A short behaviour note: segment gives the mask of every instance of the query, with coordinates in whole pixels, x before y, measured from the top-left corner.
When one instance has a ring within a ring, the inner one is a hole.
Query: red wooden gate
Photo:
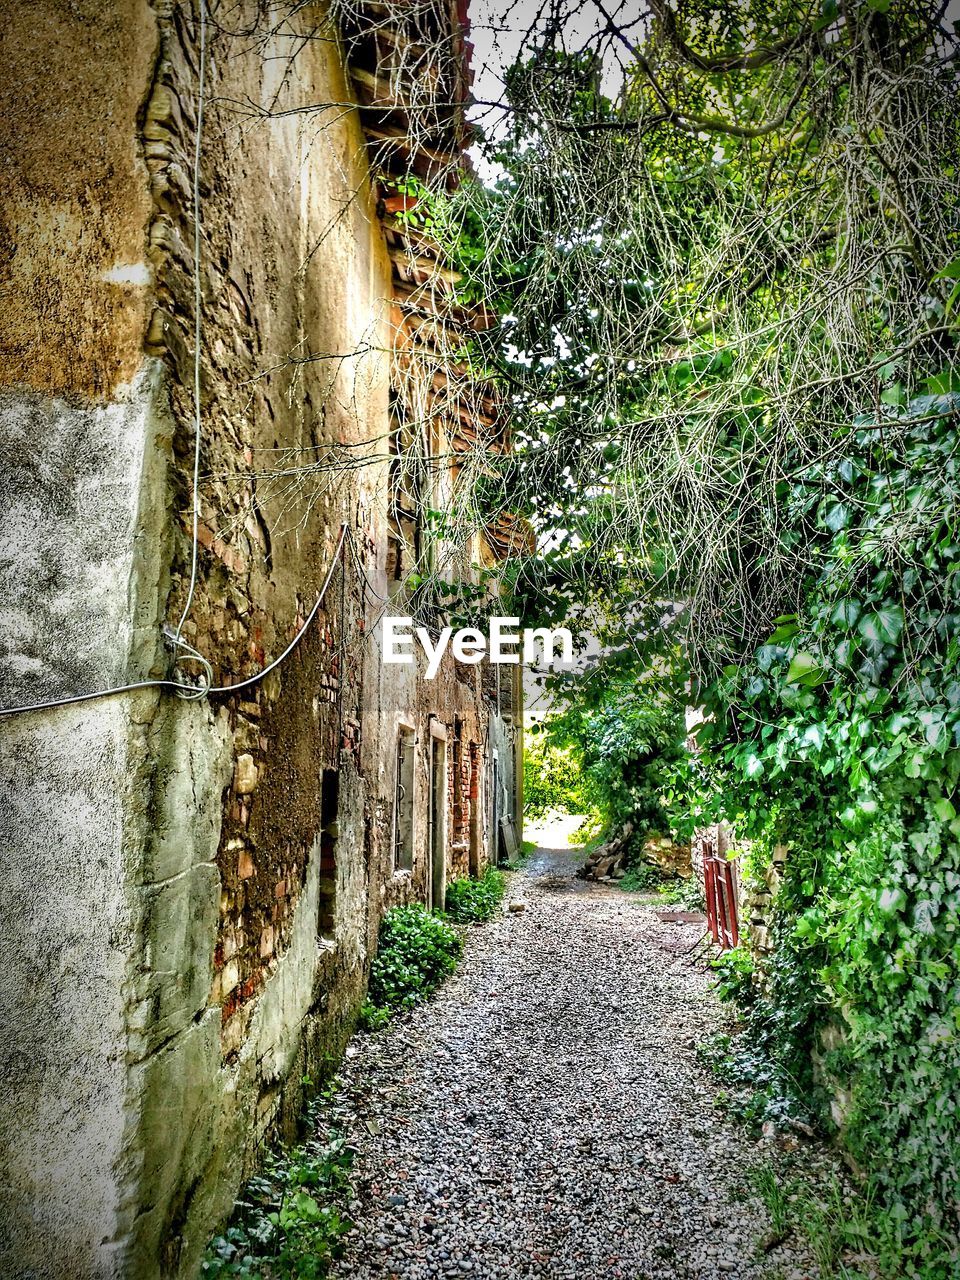
[[[739,936],[737,879],[735,862],[719,854],[713,840],[703,840],[703,866],[708,930],[722,951],[738,946]]]

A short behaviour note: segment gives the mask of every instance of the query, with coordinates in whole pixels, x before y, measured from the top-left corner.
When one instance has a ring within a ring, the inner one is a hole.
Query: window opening
[[[320,874],[318,916],[318,932],[322,937],[333,938],[335,933],[335,920],[337,877],[337,854],[339,838],[339,773],[331,768],[322,771],[321,787]]]

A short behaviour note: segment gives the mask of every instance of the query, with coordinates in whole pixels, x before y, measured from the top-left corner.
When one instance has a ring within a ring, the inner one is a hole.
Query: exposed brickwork
[[[283,15],[306,33],[289,75],[290,32],[273,27],[276,10],[245,0],[209,28],[205,118],[199,167],[201,335],[195,343],[193,171],[197,121],[198,6],[190,0],[124,0],[104,10],[46,1],[30,8],[34,66],[28,89],[49,157],[65,161],[64,192],[50,191],[41,153],[28,156],[32,184],[16,189],[21,215],[42,186],[52,292],[25,292],[14,335],[20,362],[37,335],[30,420],[61,432],[40,468],[60,497],[103,486],[102,528],[113,517],[123,554],[111,546],[102,576],[111,635],[93,637],[121,679],[168,675],[177,654],[161,637],[186,607],[193,555],[194,357],[200,353],[200,472],[196,586],[181,634],[210,663],[218,693],[190,702],[154,691],[81,706],[57,742],[74,793],[106,811],[99,825],[88,816],[70,868],[98,868],[110,882],[77,899],[102,969],[95,1019],[113,1018],[81,1089],[66,1066],[40,1070],[39,1099],[60,1088],[23,1147],[70,1152],[62,1167],[80,1168],[87,1098],[99,1091],[105,1132],[87,1214],[66,1225],[59,1252],[93,1258],[70,1274],[195,1275],[205,1241],[272,1130],[292,1134],[302,1101],[300,1081],[320,1075],[352,1031],[384,910],[427,895],[496,855],[491,782],[496,745],[505,789],[517,756],[499,714],[491,669],[459,668],[448,654],[435,681],[414,668],[384,667],[374,629],[387,593],[389,465],[383,451],[403,360],[391,360],[394,310],[413,341],[429,291],[416,280],[400,291],[402,235],[383,216],[359,117],[338,107],[305,129],[300,110],[352,98],[335,42],[311,38],[323,13],[312,6]],[[396,734],[403,723],[412,741],[412,867],[393,864]],[[446,730],[448,779],[447,843],[433,869],[425,833],[433,731]],[[69,1175],[43,1202],[56,1225],[78,1200]],[[479,395],[498,448],[508,448],[506,423],[485,389]],[[344,527],[350,532],[321,608],[305,630]],[[40,896],[57,907],[61,867],[50,863]],[[75,964],[66,951],[34,971],[39,990],[55,967]],[[104,687],[98,656],[73,691]],[[299,635],[301,642],[277,670],[247,685]],[[437,413],[435,453],[448,458],[447,417]],[[95,408],[42,404],[52,392],[94,403]],[[141,283],[112,283],[99,277],[119,264]],[[461,407],[441,384],[435,406],[459,417]],[[35,732],[38,761],[50,755],[46,721]],[[489,539],[476,539],[481,564],[497,561]],[[438,502],[452,497],[453,470],[438,483]],[[52,1063],[65,1058],[52,1032],[44,1046]],[[273,107],[254,123],[237,104]],[[28,1173],[38,1187],[53,1180],[42,1166]],[[88,191],[76,177],[97,169]]]
[[[302,628],[331,559],[339,519],[347,519],[367,553],[377,545],[373,528],[357,522],[359,493],[346,484],[307,521],[298,508],[286,520],[257,481],[276,450],[355,441],[370,428],[341,406],[353,393],[345,378],[333,383],[321,365],[303,369],[284,360],[289,352],[330,342],[337,322],[309,299],[316,279],[300,277],[301,184],[328,183],[324,173],[297,172],[302,159],[292,154],[282,182],[263,173],[262,142],[243,142],[229,113],[215,104],[251,91],[250,76],[261,74],[259,58],[238,57],[235,45],[213,36],[209,59],[208,110],[202,161],[203,292],[202,517],[199,529],[200,581],[184,636],[213,662],[217,682],[228,685],[262,669]],[[362,766],[363,664],[357,653],[367,618],[355,562],[345,554],[324,606],[294,657],[274,677],[222,701],[239,759],[250,761],[249,781],[237,771],[227,794],[218,863],[221,875],[221,934],[211,1001],[222,1006],[224,1053],[230,1058],[241,1046],[255,998],[285,950],[310,851],[320,841],[322,881],[333,881],[332,850],[320,837],[320,779],[324,769],[338,768],[340,747]],[[191,499],[188,484],[193,444],[193,225],[190,188],[197,66],[194,29],[179,5],[163,29],[162,60],[144,124],[144,145],[155,209],[150,235],[157,301],[147,343],[169,364],[177,430],[173,441],[182,535],[172,586],[170,616],[181,608],[189,574]],[[360,201],[348,220],[371,261],[379,254]],[[269,233],[261,222],[266,182],[271,186]],[[385,387],[370,409],[385,412]],[[289,184],[286,206],[276,192]]]

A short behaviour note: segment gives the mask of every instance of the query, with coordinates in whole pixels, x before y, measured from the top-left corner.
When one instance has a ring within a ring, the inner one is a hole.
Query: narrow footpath
[[[744,1172],[751,1162],[781,1158],[772,1142],[756,1147],[715,1106],[716,1087],[696,1056],[695,1045],[716,1027],[721,1012],[706,990],[711,976],[688,958],[703,926],[661,922],[651,899],[575,878],[580,852],[540,848],[521,872],[511,873],[506,903],[525,902],[525,909],[471,929],[461,969],[430,1002],[382,1032],[356,1037],[349,1048],[336,1110],[358,1154],[354,1227],[334,1274],[340,1277],[440,1277],[663,1280],[806,1280],[817,1271],[784,1245],[758,1257],[757,1241],[768,1227],[763,1211],[746,1190]]]

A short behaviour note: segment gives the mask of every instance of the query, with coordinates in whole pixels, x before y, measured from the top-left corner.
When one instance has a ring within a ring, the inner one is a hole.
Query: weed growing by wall
[[[820,1280],[874,1280],[879,1276],[898,1276],[899,1242],[889,1223],[878,1213],[870,1196],[858,1196],[846,1181],[834,1175],[813,1180],[799,1161],[793,1171],[778,1171],[765,1162],[747,1171],[748,1184],[768,1215],[770,1229],[757,1243],[759,1252],[765,1253],[789,1237],[803,1242],[816,1263]]]
[[[317,1134],[298,1145],[269,1153],[262,1171],[246,1183],[236,1204],[230,1225],[209,1244],[200,1273],[210,1280],[221,1280],[225,1277],[258,1277],[262,1280],[320,1280],[328,1274],[331,1262],[341,1255],[342,1239],[351,1225],[341,1209],[347,1197],[352,1156],[342,1136]],[[305,1122],[312,1134],[321,1124],[322,1097],[307,1110]]]
[[[371,967],[368,997],[362,1012],[362,1022],[369,1030],[384,1025],[394,1013],[411,1008],[431,994],[454,969],[462,951],[463,943],[457,929],[419,904],[394,908],[385,915],[380,928],[378,950]]]
[[[480,878],[464,878],[453,881],[446,887],[445,912],[450,919],[458,923],[469,923],[486,921],[492,917],[503,899],[506,887],[506,878],[502,872],[491,866]]]

